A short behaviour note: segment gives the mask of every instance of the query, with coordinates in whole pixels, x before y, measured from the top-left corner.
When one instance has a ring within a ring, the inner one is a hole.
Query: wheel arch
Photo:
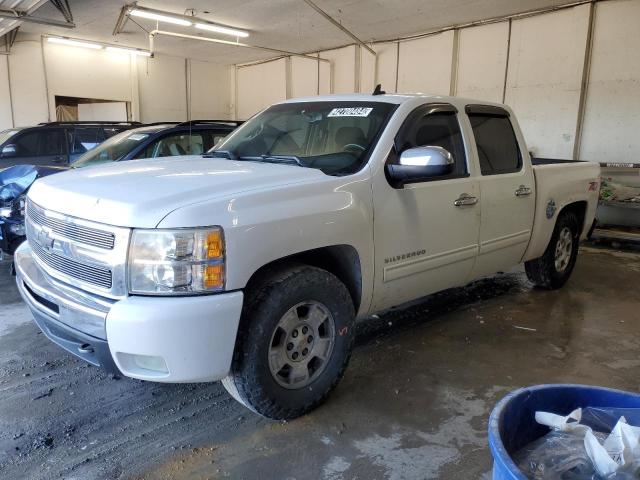
[[[355,311],[359,311],[362,301],[362,273],[360,257],[356,249],[350,245],[332,245],[300,252],[274,260],[262,266],[252,274],[247,283],[245,288],[250,289],[263,281],[267,277],[290,264],[304,264],[325,270],[336,276],[346,287],[353,301]]]
[[[583,200],[581,201],[576,201],[563,206],[556,217],[556,223],[562,214],[566,212],[572,212],[577,216],[579,224],[579,228],[578,232],[580,236],[584,232],[585,226],[586,210],[587,212],[588,202]]]

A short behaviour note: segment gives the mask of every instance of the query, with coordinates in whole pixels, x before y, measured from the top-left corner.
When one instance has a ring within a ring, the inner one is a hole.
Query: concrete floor
[[[19,299],[4,263],[0,270],[0,478],[114,479],[118,478],[179,479],[231,478],[236,479],[376,479],[489,478],[491,463],[486,434],[487,418],[495,402],[510,390],[524,385],[568,381],[639,391],[640,339],[638,332],[640,301],[636,286],[640,283],[640,254],[583,248],[573,278],[563,290],[554,292],[533,290],[520,270],[437,295],[359,326],[358,345],[344,379],[326,404],[308,416],[292,422],[271,422],[258,417],[233,402],[220,385],[162,385],[109,377],[58,349],[39,333]]]

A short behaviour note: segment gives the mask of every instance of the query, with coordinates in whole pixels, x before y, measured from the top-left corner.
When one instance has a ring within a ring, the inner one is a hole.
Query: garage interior
[[[189,0],[142,0],[133,4],[118,0],[0,0],[0,131],[58,121],[185,122],[206,119],[244,121],[273,104],[289,99],[330,94],[372,93],[378,84],[388,94],[417,92],[507,104],[516,114],[532,157],[598,162],[602,169],[602,185],[631,194],[601,199],[592,240],[582,244],[573,276],[563,289],[548,292],[532,287],[522,266],[462,287],[441,292],[358,322],[353,356],[344,377],[327,402],[309,414],[291,421],[269,421],[238,405],[219,383],[163,384],[110,375],[59,349],[41,333],[19,295],[8,256],[0,264],[0,478],[50,479],[363,479],[491,478],[493,460],[487,437],[487,422],[494,405],[511,390],[530,385],[556,383],[596,385],[633,392],[639,391],[638,285],[640,281],[640,52],[640,0]]]

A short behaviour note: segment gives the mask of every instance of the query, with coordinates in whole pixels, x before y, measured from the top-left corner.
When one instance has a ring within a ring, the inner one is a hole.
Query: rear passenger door
[[[481,217],[478,259],[473,270],[472,278],[477,278],[510,268],[521,262],[530,238],[535,207],[534,184],[533,172],[530,165],[524,164],[517,137],[508,112],[500,107],[480,105],[467,105],[466,110],[474,137],[474,143],[480,168],[479,182],[481,199]]]

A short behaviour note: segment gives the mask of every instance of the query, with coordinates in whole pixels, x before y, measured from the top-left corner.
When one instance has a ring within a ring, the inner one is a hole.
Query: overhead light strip
[[[183,26],[191,26],[194,24],[192,22],[187,20],[153,12],[145,10],[134,9],[129,11],[129,14],[136,17],[149,19],[154,20],[161,22],[169,23],[178,25]]]
[[[245,38],[250,35],[248,31],[235,28],[225,25],[218,24],[210,21],[195,17],[180,15],[144,7],[135,6],[130,8],[127,13],[128,15],[157,21],[187,27],[194,27],[197,29],[214,32],[235,37]]]
[[[94,50],[105,50],[112,53],[135,55],[139,56],[150,57],[151,55],[150,51],[121,46],[117,46],[95,42],[86,41],[72,38],[51,36],[47,36],[47,42],[57,44],[68,46],[91,49]]]

